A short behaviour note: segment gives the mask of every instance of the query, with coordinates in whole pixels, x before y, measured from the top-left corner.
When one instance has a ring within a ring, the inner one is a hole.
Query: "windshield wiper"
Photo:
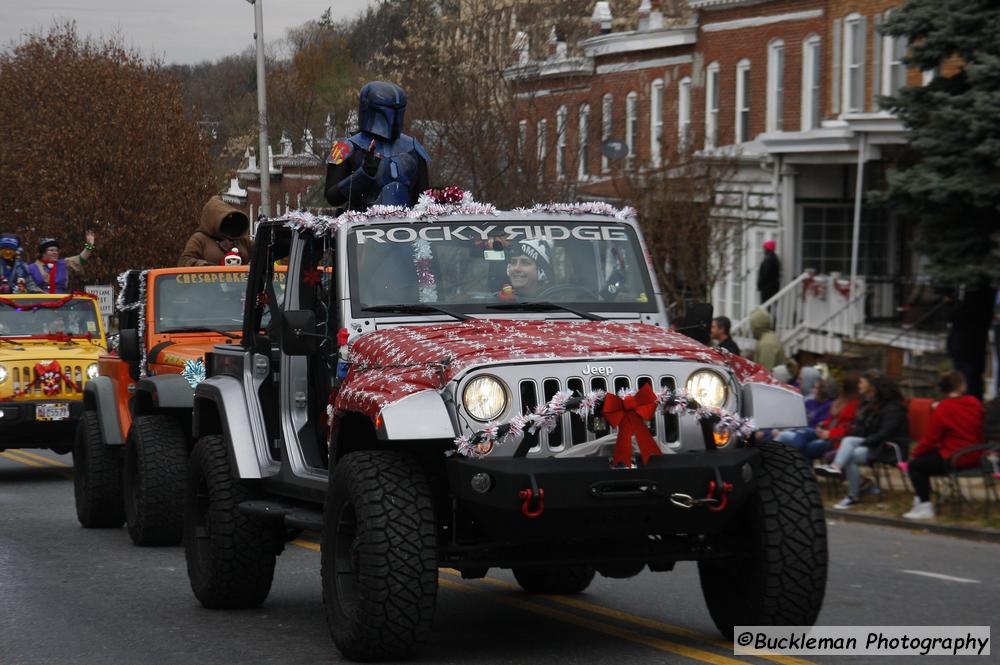
[[[240,335],[208,327],[192,326],[188,326],[186,327],[173,327],[162,331],[163,334],[180,333],[193,333],[202,332],[213,333],[233,339],[239,339]]]
[[[600,321],[607,320],[606,318],[592,313],[562,304],[548,301],[533,301],[531,302],[517,302],[487,305],[486,308],[496,310],[529,311],[544,311],[563,310],[592,321]]]
[[[418,305],[412,304],[392,304],[390,305],[382,305],[363,307],[360,311],[377,313],[384,312],[391,312],[421,314],[436,312],[442,313],[461,321],[470,320],[472,317],[435,305],[423,304]]]

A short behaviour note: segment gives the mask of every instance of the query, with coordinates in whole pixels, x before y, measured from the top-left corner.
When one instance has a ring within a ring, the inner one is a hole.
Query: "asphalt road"
[[[182,548],[140,548],[132,546],[125,530],[84,530],[75,519],[70,457],[31,450],[0,453],[0,665],[56,663],[204,664],[340,662],[326,629],[320,593],[318,547],[305,538],[291,545],[279,559],[273,589],[265,605],[253,610],[221,612],[201,609],[189,589]],[[670,573],[644,573],[627,581],[597,578],[587,592],[576,597],[538,598],[520,593],[507,571],[494,571],[484,580],[468,581],[442,570],[434,634],[415,662],[501,664],[521,663],[646,665],[652,663],[862,663],[911,662],[909,658],[886,660],[880,657],[734,658],[731,645],[719,638],[704,607],[693,563],[681,563]],[[821,625],[997,625],[1000,607],[1000,545],[977,543],[921,533],[830,521],[831,569]],[[987,657],[962,662],[998,662]]]

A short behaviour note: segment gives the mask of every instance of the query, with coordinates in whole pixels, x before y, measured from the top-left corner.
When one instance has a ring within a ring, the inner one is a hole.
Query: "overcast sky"
[[[54,20],[75,19],[80,35],[107,36],[119,32],[124,36],[126,45],[135,47],[146,56],[162,56],[165,62],[189,64],[239,53],[253,42],[254,8],[245,0],[0,0],[0,48],[5,50],[26,33],[48,29]],[[263,0],[264,39],[269,42],[284,37],[286,29],[317,18],[330,6],[334,20],[352,17],[375,0]]]

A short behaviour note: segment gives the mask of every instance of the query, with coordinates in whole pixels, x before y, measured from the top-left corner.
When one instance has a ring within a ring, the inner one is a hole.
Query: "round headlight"
[[[692,374],[687,381],[685,388],[688,394],[692,397],[701,405],[709,407],[720,407],[726,403],[728,389],[725,382],[721,376],[714,371],[706,370],[699,370]]]
[[[97,378],[99,374],[98,367],[97,363],[91,363],[87,368],[86,374],[89,380],[92,380]]]
[[[463,395],[463,403],[467,412],[475,419],[484,422],[488,422],[494,420],[502,414],[507,404],[507,392],[504,385],[498,380],[491,376],[481,376],[471,381],[466,385]]]
[[[0,383],[2,383],[6,381],[8,374],[8,373],[5,367],[1,366],[0,367]]]

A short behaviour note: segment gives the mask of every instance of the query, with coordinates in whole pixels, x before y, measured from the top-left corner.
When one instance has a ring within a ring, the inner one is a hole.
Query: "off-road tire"
[[[566,566],[515,567],[512,571],[517,582],[525,592],[536,594],[551,594],[568,595],[580,593],[589,586],[595,575],[595,569],[588,565],[568,565]]]
[[[329,629],[337,647],[346,658],[361,661],[399,659],[412,655],[429,633],[434,612],[438,581],[435,520],[431,492],[423,470],[417,462],[406,455],[389,451],[361,451],[345,455],[331,471],[331,487],[325,503],[322,548],[322,573],[323,595]]]
[[[187,463],[187,442],[182,428],[177,420],[167,415],[157,414],[135,417],[130,429],[124,452],[124,502],[128,532],[133,542],[138,546],[177,545],[183,537],[184,492]]]
[[[194,447],[188,460],[184,510],[184,543],[189,580],[194,594],[205,608],[224,609],[254,607],[263,602],[271,589],[276,555],[283,543],[283,532],[275,523],[251,518],[240,513],[237,508],[239,503],[254,497],[256,493],[248,482],[236,478],[230,466],[225,440],[220,436],[203,436]]]
[[[118,528],[125,522],[125,515],[122,500],[122,464],[119,446],[107,446],[102,439],[97,412],[85,411],[80,418],[75,432],[73,453],[75,506],[78,519],[84,528]]]
[[[720,559],[699,560],[699,574],[704,597],[712,619],[722,634],[732,640],[735,625],[814,625],[821,608],[826,588],[828,558],[826,525],[820,493],[813,475],[799,452],[788,446],[773,442],[759,444],[761,462],[756,496],[735,515],[719,545],[736,547],[744,553]]]

